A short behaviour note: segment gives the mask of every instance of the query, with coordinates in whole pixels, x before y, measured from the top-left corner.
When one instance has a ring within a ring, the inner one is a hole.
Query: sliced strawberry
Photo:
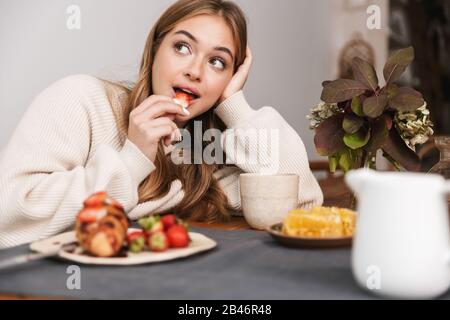
[[[169,228],[177,224],[177,219],[175,215],[173,214],[168,214],[163,216],[162,216],[160,221],[162,222],[165,231],[169,230]]]
[[[121,210],[124,210],[124,208],[121,203],[120,203],[116,200],[113,198],[108,196],[106,199],[106,205],[110,205],[115,207]]]
[[[190,105],[192,98],[188,93],[184,92],[178,91],[175,96],[174,102],[180,105],[185,108],[186,108]]]
[[[90,223],[95,222],[99,220],[104,217],[107,213],[107,212],[106,208],[98,207],[100,208],[85,208],[80,211],[77,216],[77,218],[80,222],[85,223]]]
[[[130,243],[136,239],[141,238],[141,237],[145,238],[146,236],[145,232],[142,230],[137,230],[139,231],[134,231],[130,233],[127,235],[127,239],[128,243]]]
[[[92,223],[97,221],[97,218],[94,216],[84,215],[80,215],[78,218],[80,222],[85,223]]]
[[[103,191],[101,191],[93,194],[86,199],[83,204],[86,207],[97,207],[102,206],[111,205],[119,209],[123,210],[123,206],[117,201],[113,198],[107,195],[107,193]]]
[[[106,192],[96,192],[88,197],[83,203],[84,207],[96,207],[104,205],[104,202],[106,198]]]
[[[147,241],[147,244],[151,251],[160,252],[165,251],[169,248],[169,244],[168,239],[165,233],[161,231],[157,231],[159,232],[152,233],[149,237]]]
[[[181,248],[186,247],[189,245],[189,241],[190,241],[188,233],[185,227],[181,225],[173,225],[166,233],[170,247],[175,248]]]

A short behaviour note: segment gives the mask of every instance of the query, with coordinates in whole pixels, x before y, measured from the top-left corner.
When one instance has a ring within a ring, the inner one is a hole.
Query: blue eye
[[[189,45],[183,42],[179,42],[175,44],[174,47],[176,51],[182,54],[189,54],[190,52]]]
[[[214,58],[210,60],[210,63],[215,67],[222,70],[225,69],[226,65],[225,61],[224,61],[220,58]]]

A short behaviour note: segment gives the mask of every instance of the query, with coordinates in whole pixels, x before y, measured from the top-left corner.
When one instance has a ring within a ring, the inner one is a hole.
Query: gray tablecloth
[[[113,299],[273,299],[365,299],[374,297],[360,289],[356,284],[352,276],[350,264],[350,249],[314,250],[293,249],[281,246],[274,242],[267,233],[254,231],[228,231],[194,228],[192,231],[200,232],[216,240],[219,246],[214,250],[184,259],[155,264],[128,267],[110,267],[81,265],[81,290],[68,290],[66,286],[67,277],[66,270],[71,263],[55,259],[36,261],[13,269],[0,271],[0,293],[16,293],[55,297]],[[0,260],[13,255],[28,252],[28,245],[0,251]]]

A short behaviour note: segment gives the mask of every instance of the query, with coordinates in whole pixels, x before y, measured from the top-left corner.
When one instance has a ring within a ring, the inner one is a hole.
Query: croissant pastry
[[[90,254],[100,257],[109,257],[116,256],[124,244],[129,224],[128,218],[125,213],[122,205],[104,192],[97,192],[86,199],[83,203],[84,207],[78,214],[76,220],[76,236],[81,247]]]

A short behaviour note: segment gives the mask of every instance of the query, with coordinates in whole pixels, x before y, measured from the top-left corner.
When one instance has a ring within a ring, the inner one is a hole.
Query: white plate
[[[158,262],[166,261],[185,257],[209,250],[216,247],[217,243],[213,240],[199,233],[189,232],[191,241],[188,247],[176,249],[169,249],[164,252],[154,252],[146,251],[139,253],[128,252],[126,257],[118,257],[106,258],[89,256],[77,253],[78,250],[72,253],[60,249],[58,256],[61,258],[83,264],[108,265],[134,265]],[[61,245],[76,242],[75,231],[63,233],[43,240],[35,242],[30,245],[30,249],[37,252],[42,253],[53,251]],[[129,228],[128,233],[138,229]]]

